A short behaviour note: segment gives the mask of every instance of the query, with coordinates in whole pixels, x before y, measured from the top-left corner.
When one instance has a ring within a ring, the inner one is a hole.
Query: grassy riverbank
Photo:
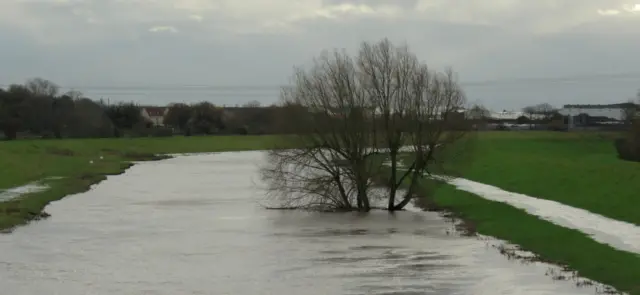
[[[209,152],[266,149],[276,140],[274,136],[216,136],[210,137],[137,138],[133,139],[89,139],[67,140],[30,140],[7,142],[0,142],[0,190],[23,185],[50,177],[63,177],[57,180],[46,180],[51,189],[42,192],[29,194],[7,202],[0,202],[0,230],[7,230],[35,219],[42,217],[42,209],[49,203],[62,198],[67,195],[87,190],[91,185],[105,179],[105,175],[122,173],[134,161],[153,160],[157,158],[153,154]]]
[[[632,192],[638,190],[639,169],[635,163],[626,163],[615,158],[612,140],[594,134],[534,132],[480,132],[473,160],[465,169],[465,177],[529,195],[556,200],[618,219],[636,222],[639,200],[631,197]],[[83,191],[109,174],[121,173],[133,161],[154,159],[153,154],[267,149],[277,138],[270,136],[188,137],[121,139],[46,140],[0,142],[0,190],[55,176],[65,178],[50,181],[51,189],[40,193],[30,194],[9,202],[0,203],[0,229],[8,229],[38,217],[45,205],[67,195]],[[505,204],[494,202],[446,186],[430,195],[438,206],[445,207],[473,223],[479,232],[513,242],[555,263],[568,265],[584,276],[635,294],[640,294],[640,257],[596,242],[576,231],[563,228],[537,218]]]
[[[557,200],[609,216],[638,223],[639,214],[634,210],[640,203],[640,199],[631,197],[640,183],[628,184],[640,176],[638,165],[615,160],[612,141],[593,134],[540,132],[481,132],[475,153],[465,175],[472,179],[530,195]],[[46,204],[70,194],[87,189],[89,185],[104,179],[104,175],[122,172],[129,162],[149,159],[153,159],[152,154],[267,149],[278,139],[274,136],[212,136],[205,137],[137,138],[58,140],[24,140],[0,143],[0,190],[23,185],[49,177],[65,177],[60,180],[51,181],[51,189],[44,192],[27,195],[15,201],[0,203],[0,230],[24,223],[38,215]],[[630,180],[621,185],[616,185],[626,180]]]
[[[493,134],[490,141],[483,137],[477,143],[472,163],[464,168],[463,177],[479,182],[496,186],[505,190],[556,201],[615,219],[630,222],[640,226],[640,164],[618,159],[614,148],[612,139],[594,135],[560,136],[563,134],[541,133]]]
[[[573,270],[577,271],[580,276],[615,287],[630,294],[640,294],[640,255],[618,250],[595,241],[580,232],[562,227],[528,214],[524,211],[503,203],[486,200],[470,193],[458,190],[452,186],[439,184],[435,192],[424,192],[435,205],[450,212],[468,222],[470,227],[482,234],[491,236],[517,244],[523,249],[537,254],[544,261],[559,265],[566,266]],[[426,186],[432,188],[436,186],[428,180],[422,180]]]
[[[615,134],[561,133],[535,132],[519,133],[504,132],[481,135],[475,146],[472,161],[454,169],[462,172],[463,177],[483,183],[494,185],[507,190],[556,201],[616,219],[640,224],[640,198],[636,198],[640,190],[640,164],[618,160],[613,144]],[[487,200],[467,192],[461,191],[450,185],[436,184],[430,180],[422,180],[426,187],[422,194],[428,196],[431,205],[449,211],[467,221],[476,232],[511,242],[539,255],[544,261],[567,266],[582,276],[614,287],[631,294],[640,294],[640,255],[618,250],[595,241],[578,231],[562,227],[528,214],[524,211],[502,203]]]

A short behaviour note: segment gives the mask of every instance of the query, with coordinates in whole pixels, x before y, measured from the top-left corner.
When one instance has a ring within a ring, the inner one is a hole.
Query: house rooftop
[[[164,116],[165,110],[166,112],[167,107],[143,107],[141,108],[147,112],[149,116],[153,116],[158,117]]]

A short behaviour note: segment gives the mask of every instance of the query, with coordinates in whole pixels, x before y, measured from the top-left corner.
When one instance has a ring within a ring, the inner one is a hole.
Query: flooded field
[[[0,284],[3,294],[262,294],[567,294],[595,294],[595,287],[576,287],[576,281],[554,281],[547,273],[550,266],[539,263],[526,264],[505,258],[489,242],[473,237],[461,237],[450,233],[453,227],[434,212],[402,212],[392,215],[382,212],[329,214],[266,210],[259,206],[264,194],[258,181],[257,166],[263,158],[259,151],[179,157],[164,161],[138,164],[122,175],[111,177],[88,192],[66,198],[47,207],[50,218],[18,229],[14,233],[0,236]]]

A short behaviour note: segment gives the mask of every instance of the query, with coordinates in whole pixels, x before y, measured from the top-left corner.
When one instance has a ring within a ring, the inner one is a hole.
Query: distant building
[[[591,104],[574,104],[566,105],[558,112],[562,115],[568,117],[568,122],[569,128],[592,126],[599,125],[614,125],[621,124],[625,119],[626,114],[630,108],[634,108],[638,110],[639,106],[632,103],[620,103],[616,104],[601,104],[597,105]]]
[[[164,119],[168,112],[169,108],[165,107],[142,107],[141,110],[141,114],[145,119],[149,121],[155,126],[164,126]]]
[[[620,121],[624,119],[624,110],[631,105],[626,103],[622,103],[620,104],[604,104],[600,105],[578,104],[565,105],[559,112],[565,116],[576,116],[582,114],[586,114],[592,117],[604,117],[609,118],[613,120]]]
[[[505,110],[498,112],[493,111],[489,114],[490,119],[502,121],[514,121],[523,116],[533,120],[545,118],[544,117],[543,115],[535,114],[528,114],[524,112],[520,111],[510,111]]]

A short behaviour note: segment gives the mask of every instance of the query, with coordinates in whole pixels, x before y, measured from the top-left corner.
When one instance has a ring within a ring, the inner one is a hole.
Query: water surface
[[[47,207],[50,218],[18,229],[14,233],[0,236],[0,284],[3,294],[106,294],[388,294],[594,294],[594,287],[577,288],[572,281],[557,282],[545,275],[550,266],[538,263],[528,264],[508,260],[486,242],[475,238],[448,234],[453,227],[435,213],[403,212],[392,215],[383,212],[336,214],[328,214],[265,210],[257,203],[265,196],[257,180],[257,165],[263,159],[260,151],[179,157],[169,160],[138,164],[122,175],[111,177],[88,192],[66,198]]]

